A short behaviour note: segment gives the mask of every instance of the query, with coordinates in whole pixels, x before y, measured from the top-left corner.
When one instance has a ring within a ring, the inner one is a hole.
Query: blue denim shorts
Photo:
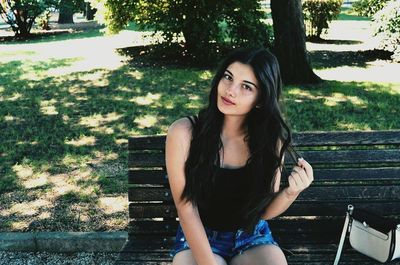
[[[210,229],[206,227],[205,230],[213,253],[217,254],[223,257],[226,261],[230,261],[234,256],[242,254],[245,251],[255,246],[272,244],[278,246],[276,242],[273,238],[267,222],[264,220],[260,220],[257,224],[252,234],[248,234],[241,229],[231,232],[221,232]],[[179,224],[177,231],[173,252],[172,250],[169,256],[174,257],[179,252],[190,248],[180,225]]]

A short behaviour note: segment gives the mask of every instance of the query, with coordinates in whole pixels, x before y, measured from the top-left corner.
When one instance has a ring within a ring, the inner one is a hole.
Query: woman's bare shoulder
[[[184,117],[174,121],[169,127],[168,132],[168,136],[171,137],[177,138],[182,140],[186,140],[190,139],[192,131],[192,125],[190,121],[187,117]]]

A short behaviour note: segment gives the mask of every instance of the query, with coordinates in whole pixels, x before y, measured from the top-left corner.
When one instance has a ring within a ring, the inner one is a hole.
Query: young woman
[[[233,52],[224,60],[217,71],[212,83],[208,107],[200,111],[197,117],[185,117],[174,122],[169,128],[166,141],[166,163],[170,186],[180,221],[176,237],[175,248],[172,253],[174,265],[205,265],[228,264],[274,265],[287,264],[284,254],[272,237],[267,221],[283,213],[293,202],[302,190],[308,187],[313,180],[313,168],[301,157],[288,178],[288,186],[281,189],[280,184],[284,155],[291,143],[291,133],[280,112],[279,99],[281,92],[281,79],[277,59],[265,49],[240,49]]]

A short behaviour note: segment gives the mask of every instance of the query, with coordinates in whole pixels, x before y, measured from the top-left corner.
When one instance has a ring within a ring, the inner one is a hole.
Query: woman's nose
[[[233,82],[227,86],[227,93],[232,96],[236,96],[238,91],[237,90],[239,86]]]

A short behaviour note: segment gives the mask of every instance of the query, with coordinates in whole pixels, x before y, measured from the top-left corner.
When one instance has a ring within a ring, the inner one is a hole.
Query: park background
[[[156,43],[166,38],[159,32],[154,36],[152,27],[144,28],[134,21],[130,21],[113,35],[106,34],[115,21],[106,18],[107,29],[102,23],[89,19],[82,12],[72,12],[73,23],[58,23],[59,9],[53,8],[47,12],[48,30],[44,30],[36,21],[29,36],[16,36],[9,25],[0,19],[0,231],[28,232],[37,231],[124,231],[128,225],[127,170],[127,140],[130,135],[166,134],[169,125],[178,118],[196,113],[205,106],[215,66],[212,61],[196,64],[196,60],[187,60]],[[340,2],[340,14],[329,23],[329,27],[317,38],[305,43],[313,71],[325,82],[287,82],[283,88],[284,110],[293,131],[388,130],[400,128],[399,108],[400,104],[400,63],[395,51],[382,48],[382,39],[374,35],[374,15],[360,16],[352,7],[352,1]],[[272,25],[270,2],[262,1],[258,8],[267,15],[263,23]],[[182,36],[178,36],[173,43],[182,43]],[[400,23],[398,11],[395,23]],[[210,51],[203,50],[205,58]],[[396,1],[380,1],[390,3]]]

